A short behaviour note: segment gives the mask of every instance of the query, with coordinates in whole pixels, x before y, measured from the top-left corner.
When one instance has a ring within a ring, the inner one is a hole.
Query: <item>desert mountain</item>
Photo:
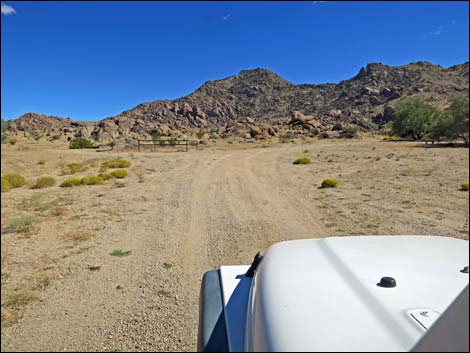
[[[356,125],[365,129],[376,129],[389,119],[387,106],[392,106],[401,99],[417,96],[433,105],[442,107],[450,96],[469,93],[469,62],[446,68],[426,62],[417,62],[402,66],[390,66],[379,63],[372,63],[362,68],[355,77],[333,84],[292,84],[275,73],[265,69],[242,70],[238,74],[224,79],[207,82],[190,95],[174,100],[159,100],[141,104],[116,116],[92,123],[73,122],[70,118],[62,119],[28,112],[11,123],[11,131],[38,130],[45,133],[93,137],[105,141],[122,137],[134,137],[149,138],[150,134],[156,132],[163,136],[191,135],[201,128],[219,137],[234,135],[244,137],[264,137],[276,135],[279,131],[293,129],[310,131],[314,134],[340,129],[346,125]]]

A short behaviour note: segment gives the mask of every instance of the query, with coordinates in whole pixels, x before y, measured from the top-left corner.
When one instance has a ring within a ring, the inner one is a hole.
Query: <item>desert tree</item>
[[[397,104],[395,108],[395,113],[396,117],[392,124],[392,133],[401,137],[410,137],[416,140],[420,140],[427,135],[431,133],[436,123],[440,118],[441,112],[417,98],[410,98],[412,99],[405,100]]]

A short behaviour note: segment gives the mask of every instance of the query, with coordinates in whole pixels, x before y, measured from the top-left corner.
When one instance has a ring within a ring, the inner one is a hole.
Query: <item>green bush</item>
[[[82,179],[80,178],[67,178],[59,185],[62,187],[69,187],[78,186],[82,185]]]
[[[41,177],[37,179],[35,183],[32,187],[32,189],[39,189],[44,188],[51,187],[55,185],[56,181],[54,178],[47,176],[43,177]]]
[[[348,126],[343,129],[343,130],[346,136],[350,137],[351,138],[357,136],[357,134],[359,130],[359,128],[355,126]]]
[[[1,179],[1,191],[2,193],[10,191],[13,187],[11,185],[8,181],[8,180],[3,177]]]
[[[310,164],[311,162],[310,158],[308,157],[301,157],[297,159],[292,163],[296,165],[301,164]]]
[[[82,184],[85,185],[100,185],[103,183],[103,179],[99,176],[90,176],[88,177],[84,177],[82,180]]]
[[[336,179],[328,178],[324,180],[323,180],[321,184],[321,188],[333,188],[337,187],[338,183],[338,181]]]
[[[461,186],[460,190],[465,191],[469,191],[469,184],[468,182],[466,183],[462,183]],[[3,189],[3,184],[2,187]]]
[[[77,138],[73,140],[70,143],[69,147],[72,149],[80,149],[93,148],[93,143],[87,139],[85,138]]]
[[[13,173],[14,174],[8,174],[2,177],[2,179],[5,178],[13,188],[17,188],[25,185],[26,184],[26,180],[22,175]]]
[[[157,141],[161,139],[161,135],[157,132],[155,131],[151,133],[151,137],[153,141]]]
[[[61,135],[57,134],[56,134],[52,136],[52,140],[59,140],[61,137]]]
[[[98,174],[98,176],[99,177],[103,180],[108,180],[113,178],[113,176],[111,174],[107,173],[102,173]]]
[[[127,177],[128,174],[126,170],[120,169],[116,169],[118,170],[115,170],[110,173],[114,178],[121,179]]]

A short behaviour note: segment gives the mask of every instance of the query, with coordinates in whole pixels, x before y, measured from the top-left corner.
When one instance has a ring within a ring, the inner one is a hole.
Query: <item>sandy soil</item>
[[[91,169],[78,175],[96,174],[100,161],[120,156],[132,162],[128,177],[122,181],[106,181],[104,185],[34,190],[25,187],[1,194],[2,234],[2,351],[46,351],[192,350],[196,349],[199,285],[204,272],[224,264],[249,264],[256,252],[282,240],[354,234],[424,234],[468,238],[469,206],[468,192],[459,191],[459,185],[469,178],[468,148],[423,148],[423,144],[367,140],[297,142],[267,146],[227,145],[186,152],[102,152],[69,150],[58,144],[2,145],[2,174],[20,172],[30,179],[49,174],[61,180],[66,176],[59,176],[61,163],[87,160]],[[38,219],[34,229],[27,234],[3,231],[14,217],[32,215]],[[339,179],[339,188],[319,189],[320,181],[329,177]],[[305,154],[313,160],[311,165],[292,165],[293,160]],[[7,303],[12,293],[25,294],[26,300]],[[109,256],[111,252],[119,249],[132,252],[126,257]],[[42,166],[37,163],[40,158],[46,161]]]

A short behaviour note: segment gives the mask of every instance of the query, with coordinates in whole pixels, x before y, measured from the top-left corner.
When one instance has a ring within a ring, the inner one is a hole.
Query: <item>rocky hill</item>
[[[116,116],[93,123],[78,123],[70,120],[30,113],[24,115],[11,123],[11,131],[40,130],[46,133],[61,133],[65,136],[93,136],[97,139],[106,141],[122,137],[132,137],[149,138],[150,134],[157,132],[163,136],[191,135],[202,128],[214,138],[232,136],[248,138],[264,138],[277,135],[281,130],[328,136],[330,131],[341,131],[345,125],[356,125],[364,129],[376,129],[392,118],[391,108],[400,99],[417,96],[433,105],[443,107],[450,96],[457,94],[469,94],[469,63],[453,66],[447,69],[427,62],[417,62],[402,66],[394,67],[374,62],[361,69],[355,77],[335,84],[292,84],[273,72],[265,69],[244,70],[236,75],[220,80],[208,81],[190,95],[174,100],[159,100],[141,104]]]

